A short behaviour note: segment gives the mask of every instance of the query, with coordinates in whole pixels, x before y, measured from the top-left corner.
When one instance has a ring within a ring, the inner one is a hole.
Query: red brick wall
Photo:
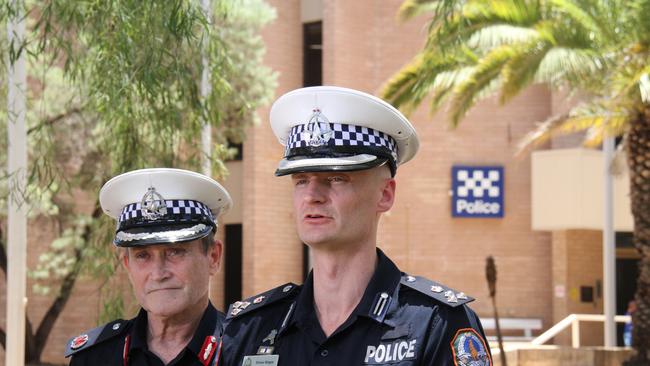
[[[246,297],[289,281],[302,282],[302,250],[293,225],[289,184],[287,178],[276,178],[273,174],[284,150],[272,133],[268,123],[268,108],[260,109],[261,124],[249,130],[244,146],[244,179],[243,183],[244,197],[243,208],[243,296]],[[302,86],[302,25],[300,17],[300,0],[275,0],[268,2],[276,8],[278,16],[276,21],[265,28],[263,35],[267,48],[265,63],[279,73],[278,85],[276,96]]]
[[[602,232],[594,230],[568,230],[554,232],[552,238],[552,273],[554,285],[564,286],[565,290],[564,297],[553,296],[552,300],[553,308],[553,319],[556,324],[568,315],[573,313],[582,314],[603,314],[603,299],[597,297],[595,287],[598,280],[602,281],[603,275],[602,268],[603,264],[602,249]],[[603,345],[603,323],[587,322],[580,325],[581,334],[580,339],[582,345]],[[580,286],[594,286],[594,303],[585,303],[580,301]],[[555,339],[556,344],[571,345],[571,330],[567,329]]]
[[[574,309],[553,300],[553,284],[559,280],[560,272],[581,268],[578,252],[563,255],[571,241],[583,242],[583,234],[559,233],[551,244],[551,234],[532,231],[530,225],[530,156],[514,157],[518,140],[539,121],[543,120],[553,111],[553,98],[546,88],[538,86],[530,89],[503,108],[494,98],[484,101],[471,111],[456,130],[450,129],[444,111],[431,116],[425,105],[409,117],[420,135],[421,148],[415,159],[399,169],[397,177],[397,199],[394,208],[384,216],[380,225],[379,244],[403,270],[439,281],[478,298],[472,307],[482,316],[490,317],[492,312],[485,280],[485,256],[494,255],[498,268],[498,302],[502,317],[526,317],[543,318],[545,329]],[[235,202],[243,208],[243,296],[249,296],[288,281],[302,282],[302,248],[294,230],[289,182],[287,178],[276,178],[273,174],[283,150],[268,127],[268,107],[259,111],[261,124],[250,129],[244,147],[243,202]],[[359,0],[353,1],[333,0],[324,2],[323,21],[324,84],[350,87],[377,94],[384,82],[413,56],[424,42],[425,19],[421,18],[404,23],[396,21],[396,12],[402,0]],[[452,164],[499,164],[505,166],[505,219],[453,219],[450,213],[450,172]],[[278,18],[262,32],[267,48],[265,63],[277,71],[279,76],[276,96],[302,86],[302,29],[299,0],[271,0],[271,4],[277,9]],[[94,326],[99,309],[94,283],[82,280],[75,289],[75,293],[49,341],[44,360],[58,363],[65,339]],[[30,257],[35,260],[37,253],[49,243],[41,235],[48,236],[46,225],[30,232]],[[49,299],[30,296],[29,310],[35,322],[48,304]],[[222,273],[213,280],[212,295],[217,305],[222,303],[223,277]]]

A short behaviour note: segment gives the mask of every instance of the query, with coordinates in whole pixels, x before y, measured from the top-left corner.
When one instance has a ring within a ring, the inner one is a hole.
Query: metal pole
[[[26,100],[26,82],[25,53],[24,49],[13,63],[8,59],[8,103],[7,108],[9,192],[8,201],[8,222],[7,255],[9,259],[7,265],[7,311],[6,316],[7,324],[5,365],[24,365],[25,353],[25,344],[26,266],[26,211],[26,203],[23,199],[26,185],[27,152],[25,120]],[[9,17],[7,29],[9,44],[13,44],[16,52],[24,42],[25,23],[21,0],[12,0],[12,9],[16,12]]]
[[[614,138],[607,136],[603,142],[604,168],[604,214],[603,237],[603,288],[604,310],[605,319],[604,326],[604,345],[607,347],[616,347],[616,324],[614,318],[616,314],[616,289],[615,285],[616,281],[616,271],[615,236],[613,218],[613,176],[611,170],[611,166],[614,155]]]
[[[212,25],[211,20],[212,15],[211,6],[211,0],[201,0],[201,5],[208,24],[208,31],[205,33],[202,44],[202,74],[200,90],[203,103],[207,100],[212,91],[210,66],[208,53],[209,43],[209,33]],[[202,138],[202,173],[207,176],[211,176],[212,171],[211,166],[211,157],[212,153],[211,148],[212,143],[211,128],[208,120],[203,121]]]

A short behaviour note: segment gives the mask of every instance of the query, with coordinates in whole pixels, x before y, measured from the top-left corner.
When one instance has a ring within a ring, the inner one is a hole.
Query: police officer
[[[117,320],[84,333],[69,340],[64,356],[71,357],[70,365],[207,365],[218,363],[224,315],[213,307],[208,298],[210,277],[218,270],[222,253],[222,243],[214,238],[217,227],[217,217],[231,207],[231,198],[225,189],[211,178],[190,171],[174,169],[142,169],[122,174],[108,181],[100,191],[100,203],[103,211],[118,222],[114,243],[122,252],[122,259],[141,309],[135,318],[128,320]]]
[[[275,135],[286,148],[284,158],[280,163],[275,175],[291,175],[296,225],[300,239],[311,247],[313,269],[303,286],[288,284],[231,305],[227,317],[224,339],[223,364],[241,366],[270,365],[381,365],[388,364],[411,365],[491,365],[491,356],[478,317],[466,304],[473,299],[463,293],[424,278],[404,274],[377,246],[377,227],[381,214],[391,209],[394,201],[396,183],[394,177],[398,166],[410,160],[419,148],[415,129],[402,114],[384,101],[359,91],[335,87],[311,87],[295,90],[282,96],[272,106],[270,120]]]

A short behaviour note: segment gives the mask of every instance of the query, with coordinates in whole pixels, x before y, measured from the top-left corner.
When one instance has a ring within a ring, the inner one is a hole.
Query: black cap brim
[[[275,175],[280,176],[299,173],[317,172],[338,171],[356,171],[369,169],[383,165],[387,163],[389,159],[383,158],[379,158],[373,155],[373,159],[368,159],[355,163],[350,163],[350,160],[345,158],[332,158],[308,159],[288,160],[286,159],[281,162],[280,167],[276,170]],[[394,176],[394,171],[391,166],[391,171]],[[341,164],[342,160],[346,163]]]

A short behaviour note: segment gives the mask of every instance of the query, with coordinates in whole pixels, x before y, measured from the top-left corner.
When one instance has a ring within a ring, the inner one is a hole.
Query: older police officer
[[[312,87],[292,91],[277,100],[271,110],[271,126],[279,141],[286,146],[285,155],[276,172],[278,176],[291,174],[296,225],[299,236],[312,250],[313,270],[303,286],[287,284],[267,292],[233,304],[229,310],[224,338],[224,360],[226,365],[246,366],[265,365],[491,365],[491,356],[478,317],[466,304],[473,299],[463,293],[424,278],[403,274],[377,246],[377,229],[380,216],[391,208],[394,202],[396,182],[394,176],[398,166],[410,160],[419,148],[415,130],[401,113],[380,99],[358,91],[334,87]]]
[[[122,174],[108,181],[100,191],[100,202],[104,212],[118,221],[114,242],[117,247],[124,248],[122,259],[141,309],[137,316],[130,320],[118,320],[79,335],[68,342],[65,355],[72,357],[69,365],[203,365],[216,364],[219,358],[222,328],[224,315],[214,308],[208,298],[210,277],[218,270],[222,252],[222,243],[214,238],[217,227],[217,217],[231,206],[230,196],[224,188],[212,179],[197,173],[176,169],[143,169]]]

